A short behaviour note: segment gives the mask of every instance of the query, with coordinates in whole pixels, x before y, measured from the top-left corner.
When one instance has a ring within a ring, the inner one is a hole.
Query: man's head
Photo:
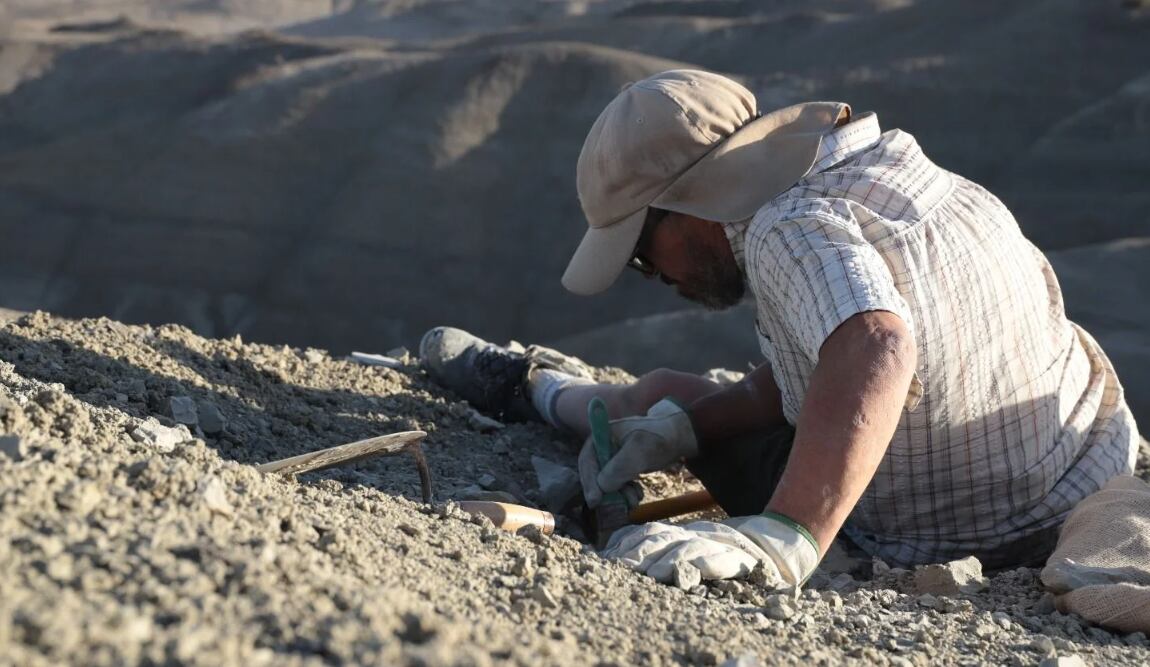
[[[637,270],[647,278],[658,278],[668,285],[675,287],[680,296],[714,310],[732,307],[740,302],[746,290],[746,284],[720,223],[704,220],[688,214],[649,208],[643,228],[628,266]]]
[[[716,307],[727,306],[736,290],[734,277],[740,273],[720,225],[748,220],[761,206],[805,175],[815,158],[821,136],[832,127],[847,105],[825,102],[794,105],[762,116],[750,91],[726,77],[696,70],[671,70],[626,86],[600,115],[588,134],[578,162],[577,180],[580,202],[590,227],[563,276],[563,286],[578,294],[593,294],[609,288],[636,253],[650,252],[659,272],[684,295]],[[671,212],[644,234],[650,208]]]

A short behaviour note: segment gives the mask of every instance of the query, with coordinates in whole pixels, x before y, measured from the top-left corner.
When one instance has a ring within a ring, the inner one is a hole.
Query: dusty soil
[[[729,583],[686,592],[651,581],[599,557],[573,538],[507,534],[462,513],[450,501],[481,477],[532,504],[538,501],[532,454],[572,466],[577,445],[538,425],[517,425],[482,433],[467,406],[430,383],[409,356],[401,369],[362,366],[307,350],[204,339],[181,327],[133,327],[105,319],[70,321],[35,313],[0,326],[0,581],[0,663],[25,665],[159,663],[217,665],[354,664],[717,664],[749,654],[768,664],[1037,664],[1048,652],[1080,656],[1089,664],[1145,664],[1147,641],[1142,635],[1117,636],[1053,611],[1030,569],[999,573],[982,593],[937,599],[919,596],[909,572],[867,567],[858,577],[823,574],[793,603],[768,596],[750,583]],[[388,458],[291,480],[260,473],[250,464],[412,427],[429,431],[426,448],[440,503],[422,505],[414,464],[403,458]],[[141,431],[168,425],[172,397],[199,401],[201,427],[215,432],[165,448],[137,438]],[[647,481],[657,493],[681,490],[683,480],[662,475]]]

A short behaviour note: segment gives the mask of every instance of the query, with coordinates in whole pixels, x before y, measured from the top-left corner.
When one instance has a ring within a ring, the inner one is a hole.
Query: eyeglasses
[[[660,272],[651,261],[639,252],[639,248],[644,246],[644,241],[649,235],[654,226],[669,214],[669,211],[649,207],[644,226],[631,257],[627,262],[627,266],[641,273],[647,279],[659,277]]]
[[[659,275],[659,271],[651,262],[637,251],[627,262],[627,266],[641,273],[646,278],[654,278]]]

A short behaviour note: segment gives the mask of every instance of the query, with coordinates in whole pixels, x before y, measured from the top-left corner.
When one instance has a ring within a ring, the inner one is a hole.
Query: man
[[[748,289],[756,304],[758,337],[766,361],[737,384],[721,387],[696,376],[660,370],[629,386],[593,385],[573,368],[559,368],[536,349],[519,356],[447,328],[429,332],[422,347],[432,374],[487,409],[534,412],[550,423],[586,436],[586,402],[596,394],[609,402],[619,454],[600,471],[588,444],[579,459],[588,504],[644,473],[684,460],[735,520],[678,527],[656,524],[627,529],[613,539],[607,553],[662,580],[689,566],[710,578],[742,575],[758,563],[782,585],[798,585],[808,577],[840,529],[867,552],[899,567],[976,555],[989,567],[1039,564],[1054,546],[1058,527],[1075,503],[1133,467],[1138,434],[1113,368],[1092,337],[1066,319],[1057,282],[1044,256],[1024,238],[1006,207],[981,187],[930,162],[909,133],[880,130],[875,114],[853,115],[845,103],[815,102],[761,114],[751,93],[731,80],[705,72],[676,69],[627,86],[607,107],[589,132],[579,160],[576,185],[590,227],[563,277],[563,285],[580,295],[603,291],[628,265],[713,309],[734,306]]]

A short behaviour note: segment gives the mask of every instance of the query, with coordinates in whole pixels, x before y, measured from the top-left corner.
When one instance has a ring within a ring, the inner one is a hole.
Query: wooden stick
[[[257,470],[268,473],[297,474],[316,471],[376,456],[393,455],[405,452],[425,438],[427,433],[423,431],[407,431],[363,440],[258,465]]]
[[[709,509],[714,507],[718,504],[708,491],[700,490],[669,498],[638,505],[629,512],[629,521],[636,524],[651,522]]]

